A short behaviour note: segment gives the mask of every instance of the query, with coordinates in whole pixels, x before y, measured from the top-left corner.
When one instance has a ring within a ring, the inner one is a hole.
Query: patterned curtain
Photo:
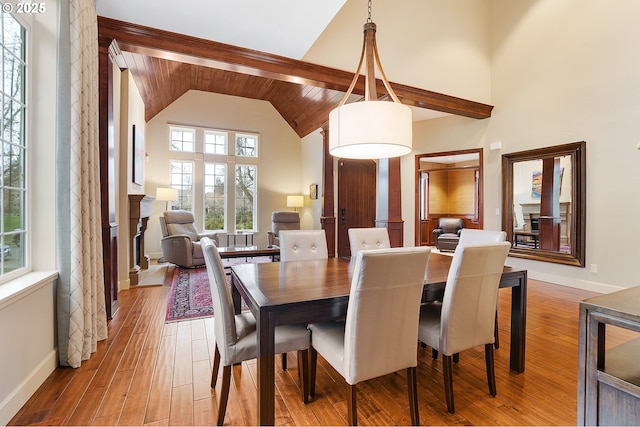
[[[69,194],[58,198],[58,260],[60,274],[57,288],[58,326],[58,344],[60,364],[64,366],[78,367],[97,350],[97,342],[107,338],[107,326],[105,304],[101,224],[98,125],[98,50],[97,17],[93,0],[63,0],[60,5],[61,32],[69,32],[61,36],[58,70],[60,78],[59,86],[61,119],[58,137],[58,195]]]

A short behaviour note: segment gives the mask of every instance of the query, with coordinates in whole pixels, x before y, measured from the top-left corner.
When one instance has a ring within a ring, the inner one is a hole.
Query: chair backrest
[[[502,242],[506,240],[506,233],[503,231],[488,230],[472,229],[466,229],[462,228],[459,243],[461,245],[477,244],[494,243]]]
[[[531,231],[534,232],[538,232],[539,230],[539,218],[535,218],[531,216],[530,217],[531,227]]]
[[[458,245],[455,251],[448,275],[442,303],[440,341],[440,350],[444,355],[449,355],[478,346],[494,342],[495,315],[497,302],[498,288],[504,265],[511,246],[509,242],[501,242],[488,244],[468,245]]]
[[[420,304],[426,268],[430,254],[430,247],[395,248],[360,251],[355,259],[348,307],[346,316],[343,371],[347,382],[353,384],[403,369],[417,366],[417,356],[416,347]]]
[[[271,219],[272,223],[272,232],[278,237],[281,230],[300,230],[300,220],[299,213],[294,211],[276,211],[272,213]]]
[[[351,257],[354,258],[362,250],[381,249],[390,248],[391,246],[388,232],[386,228],[376,227],[371,228],[350,228],[348,232],[350,244]]]
[[[199,237],[198,232],[195,226],[193,213],[189,211],[179,210],[169,211],[164,212],[164,221],[168,235],[186,234],[193,241],[198,241]]]
[[[297,261],[319,259],[324,259],[328,258],[328,253],[325,230],[321,229],[319,230],[282,230],[280,233],[280,257],[281,261]]]
[[[237,341],[237,335],[235,315],[230,287],[229,288],[220,255],[213,241],[206,237],[201,238],[201,244],[204,255],[211,293],[215,318],[214,327],[214,332],[221,357],[223,365],[228,365],[233,358],[231,352],[234,345]]]
[[[455,218],[441,217],[438,221],[438,228],[442,229],[444,233],[451,233],[455,234],[460,229],[463,227],[462,220],[461,218]]]

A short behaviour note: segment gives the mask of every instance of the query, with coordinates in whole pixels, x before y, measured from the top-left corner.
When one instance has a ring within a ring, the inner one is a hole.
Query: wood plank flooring
[[[213,354],[213,318],[164,324],[168,285],[123,291],[119,295],[120,310],[109,324],[109,338],[99,344],[97,352],[78,369],[57,368],[8,425],[213,425],[217,414],[216,393],[209,385]],[[423,350],[416,346],[419,355],[418,382],[420,420],[422,425],[576,425],[578,313],[578,301],[596,294],[529,279],[526,355],[526,373],[518,375],[509,372],[509,323],[510,289],[500,290],[500,349],[496,351],[497,396],[492,398],[488,393],[482,348],[461,353],[460,364],[454,366],[455,415],[448,415],[444,398],[441,360],[432,361],[430,349]],[[290,353],[287,372],[276,366],[276,425],[346,425],[346,382],[320,357],[315,398],[305,406],[299,398],[295,353]],[[369,381],[358,387],[358,420],[361,425],[410,425],[405,373],[401,372]],[[234,367],[225,425],[254,425],[256,418],[256,363],[251,361]]]

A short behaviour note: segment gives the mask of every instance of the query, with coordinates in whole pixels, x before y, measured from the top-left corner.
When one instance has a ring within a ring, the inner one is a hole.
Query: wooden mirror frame
[[[586,205],[586,166],[585,141],[507,154],[502,155],[503,193],[503,215],[502,219],[503,229],[507,234],[507,239],[513,243],[514,225],[513,199],[514,201],[513,167],[514,163],[518,162],[571,155],[571,162],[572,194],[570,211],[571,222],[568,226],[572,237],[570,253],[565,253],[536,249],[512,247],[509,255],[515,257],[582,267],[585,267]]]
[[[483,214],[484,210],[483,203],[483,148],[470,149],[441,152],[415,154],[415,228],[414,237],[416,246],[421,246],[421,241],[420,237],[421,233],[420,202],[420,161],[427,158],[438,157],[477,154],[479,166],[478,167],[478,208],[476,228],[483,228]]]

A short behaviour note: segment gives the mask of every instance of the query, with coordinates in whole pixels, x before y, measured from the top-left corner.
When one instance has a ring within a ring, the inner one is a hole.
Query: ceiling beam
[[[120,49],[124,51],[223,70],[292,83],[307,85],[344,92],[348,90],[353,74],[345,71],[267,53],[157,29],[103,17],[98,17],[98,27],[100,43],[109,45],[115,39]],[[405,104],[472,118],[481,119],[490,117],[493,106],[422,89],[391,82],[391,86],[401,100]],[[364,96],[364,76],[360,76],[353,93]],[[378,80],[379,94],[383,95],[387,93],[382,82]]]

